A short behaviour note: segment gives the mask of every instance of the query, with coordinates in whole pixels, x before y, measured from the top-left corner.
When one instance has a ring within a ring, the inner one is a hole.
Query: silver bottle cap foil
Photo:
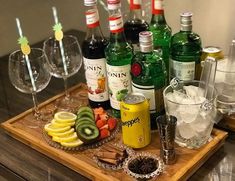
[[[97,5],[97,0],[84,0],[84,6],[93,6]]]
[[[191,31],[192,29],[192,15],[194,15],[190,12],[185,12],[180,14],[181,29],[183,31]]]
[[[153,36],[152,32],[148,31],[142,31],[144,32],[140,32],[139,35],[140,51],[143,52],[149,52],[153,51]]]

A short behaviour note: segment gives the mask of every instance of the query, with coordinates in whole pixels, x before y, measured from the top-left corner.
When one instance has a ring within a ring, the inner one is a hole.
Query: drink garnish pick
[[[63,41],[62,43],[63,35],[62,26],[60,22],[58,20],[57,12],[56,7],[52,7],[53,14],[54,18],[55,24],[53,27],[54,35],[55,33],[55,38],[59,43],[59,48],[60,46],[62,60],[65,74],[66,77],[68,74],[65,58],[64,52]]]
[[[35,82],[33,76],[32,70],[30,62],[28,55],[30,54],[31,50],[31,49],[28,43],[29,43],[27,37],[23,36],[22,30],[21,27],[19,18],[16,18],[16,22],[18,31],[20,38],[18,40],[18,44],[20,44],[22,53],[24,54],[26,63],[28,70],[31,81],[32,87],[33,87],[33,91],[36,92],[36,87]]]

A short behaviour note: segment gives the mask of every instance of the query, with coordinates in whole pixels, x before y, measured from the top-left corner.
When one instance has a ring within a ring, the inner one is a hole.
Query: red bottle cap
[[[141,9],[141,0],[130,0],[130,8],[131,10],[136,9]]]
[[[163,6],[163,0],[152,0],[152,14],[163,14],[164,11]]]

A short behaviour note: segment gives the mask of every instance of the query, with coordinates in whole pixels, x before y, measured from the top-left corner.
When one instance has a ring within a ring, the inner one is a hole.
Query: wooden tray
[[[36,129],[27,128],[28,122],[35,121],[32,114],[32,110],[31,109],[1,124],[1,125],[11,136],[42,153],[66,166],[87,177],[92,180],[112,181],[119,180],[123,180],[128,181],[133,179],[122,171],[110,171],[104,170],[98,167],[92,158],[93,154],[96,150],[91,149],[80,152],[66,152],[62,150],[49,146],[45,140],[42,133],[42,128]],[[214,153],[223,145],[226,137],[227,137],[227,133],[223,131],[217,129],[213,129],[212,136],[213,139],[207,144],[201,148],[197,150],[192,150],[185,148],[180,147],[176,145],[177,160],[176,164],[165,167],[165,172],[156,179],[160,181],[171,180],[186,180]],[[156,132],[152,132],[152,140],[151,144],[147,147],[143,149],[135,150],[138,151],[146,151],[154,153],[159,155],[159,139]],[[55,100],[64,95],[62,94],[56,96],[41,104],[40,107],[46,108],[52,108]],[[77,94],[82,92],[86,92],[86,84],[80,84],[70,89],[73,94]],[[122,134],[118,133],[117,137],[110,142],[121,142],[121,135]],[[42,126],[46,123],[41,122]]]

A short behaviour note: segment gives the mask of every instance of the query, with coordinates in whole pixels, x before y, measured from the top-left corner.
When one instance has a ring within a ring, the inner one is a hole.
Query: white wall
[[[53,17],[52,16],[51,8],[54,4],[58,9],[59,17],[65,30],[72,29],[78,29],[84,31],[86,30],[84,13],[85,9],[83,6],[83,0],[0,0],[0,57],[18,48],[17,41],[18,36],[15,21],[15,17],[19,17],[21,21],[23,31],[28,38],[31,44],[36,42],[42,40],[52,34]],[[221,47],[227,55],[228,47],[232,38],[235,37],[235,24],[233,18],[235,14],[235,0],[223,0],[225,1],[217,0],[165,0],[165,14],[168,24],[172,27],[173,33],[178,32],[180,27],[179,18],[180,12],[187,11],[193,11],[193,30],[201,36],[203,46],[213,45]],[[108,36],[109,34],[107,18],[107,14],[101,5],[99,6],[102,29],[105,35]],[[123,5],[123,10],[128,10],[127,0],[121,0]],[[143,0],[146,3],[151,1],[149,0]]]

